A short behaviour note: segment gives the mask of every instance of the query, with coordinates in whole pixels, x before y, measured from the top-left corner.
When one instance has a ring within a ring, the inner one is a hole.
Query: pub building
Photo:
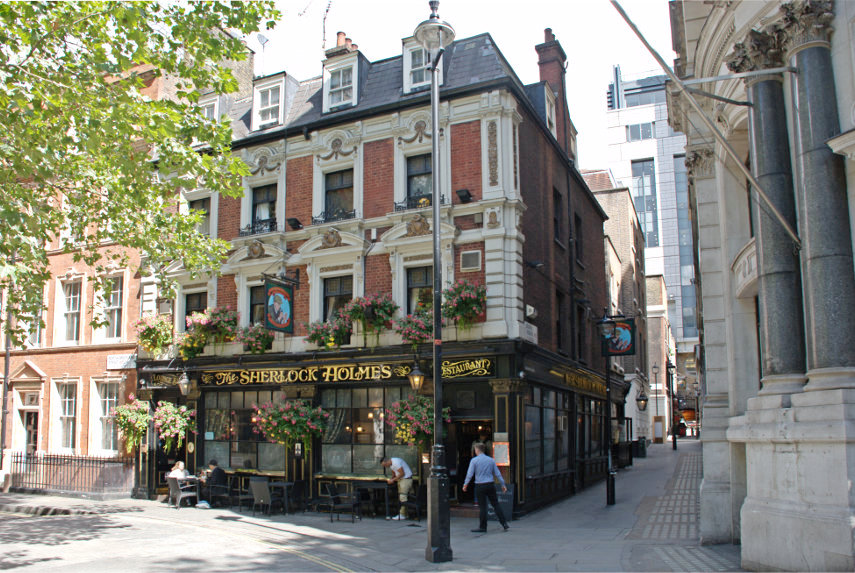
[[[397,456],[407,460],[421,484],[427,476],[426,453],[399,441],[384,420],[386,408],[413,393],[407,376],[416,365],[429,378],[419,392],[432,395],[431,344],[420,344],[416,353],[389,325],[375,337],[358,329],[338,347],[308,343],[308,324],[335,318],[337,309],[353,298],[388,294],[399,307],[396,318],[412,312],[417,302],[433,292],[431,186],[434,160],[441,166],[440,244],[443,288],[459,283],[486,285],[486,311],[470,329],[444,326],[442,362],[443,403],[451,412],[444,434],[453,508],[472,505],[472,493],[461,490],[474,442],[486,437],[512,491],[516,514],[567,496],[606,476],[608,434],[604,367],[596,324],[607,300],[603,236],[604,213],[575,166],[576,133],[568,113],[565,92],[565,53],[549,28],[537,47],[540,82],[524,86],[487,33],[451,43],[440,62],[440,154],[432,158],[429,79],[424,52],[411,37],[403,40],[400,55],[371,63],[342,32],[323,62],[324,76],[300,82],[284,72],[252,80],[251,97],[216,100],[218,112],[232,117],[235,150],[250,166],[243,199],[221,198],[199,190],[185,193],[187,207],[206,211],[205,231],[232,244],[220,276],[192,277],[177,263],[169,270],[179,285],[174,299],[162,300],[153,281],[142,284],[143,307],[171,314],[179,334],[192,312],[228,306],[240,312],[239,325],[270,324],[272,282],[290,287],[286,308],[290,329],[278,329],[269,351],[251,355],[237,342],[210,345],[192,360],[138,356],[138,395],[154,405],[169,400],[197,410],[197,430],[181,449],[165,454],[154,431],[139,456],[136,494],[151,497],[165,491],[164,473],[179,458],[194,472],[215,458],[228,473],[269,475],[307,482],[311,496],[320,495],[324,483],[335,481],[348,490],[383,482],[382,457]],[[305,399],[329,412],[328,427],[308,451],[267,442],[253,427],[253,405]],[[627,388],[613,382],[611,414],[616,428]]]

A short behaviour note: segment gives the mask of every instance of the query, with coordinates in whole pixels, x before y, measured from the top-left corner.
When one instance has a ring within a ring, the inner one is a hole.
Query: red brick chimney
[[[538,62],[541,81],[547,82],[555,95],[556,103],[556,127],[557,141],[567,154],[570,136],[567,132],[569,128],[569,115],[565,90],[565,76],[566,54],[550,28],[545,28],[544,33],[544,43],[534,46],[539,56]]]

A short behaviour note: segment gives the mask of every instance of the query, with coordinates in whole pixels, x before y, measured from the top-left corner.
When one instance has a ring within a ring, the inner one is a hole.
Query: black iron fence
[[[126,457],[105,457],[12,452],[12,487],[18,489],[44,491],[98,493],[109,493],[130,492],[133,486],[133,477],[134,459]]]

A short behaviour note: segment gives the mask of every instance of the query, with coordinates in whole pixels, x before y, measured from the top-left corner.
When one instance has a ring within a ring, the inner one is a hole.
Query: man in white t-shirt
[[[390,519],[398,520],[402,520],[406,519],[406,508],[404,504],[408,500],[408,495],[412,488],[412,472],[409,466],[403,459],[396,457],[384,457],[381,462],[381,466],[385,468],[390,468],[392,472],[392,477],[387,480],[388,484],[398,483],[398,489],[400,505],[400,514]]]

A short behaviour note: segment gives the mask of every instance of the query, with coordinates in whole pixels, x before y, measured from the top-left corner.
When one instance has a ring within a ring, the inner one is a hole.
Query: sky
[[[539,82],[536,45],[544,42],[544,28],[551,28],[568,57],[567,77],[568,101],[571,118],[578,132],[579,167],[583,169],[607,168],[606,113],[606,94],[614,65],[620,65],[624,79],[664,73],[608,0],[440,0],[439,15],[455,29],[457,40],[488,32],[524,84]],[[300,81],[321,75],[324,41],[327,49],[335,45],[337,31],[344,31],[371,62],[401,55],[402,39],[410,37],[418,24],[431,15],[428,0],[276,0],[283,17],[274,30],[261,32],[268,40],[262,49],[253,37],[249,43],[256,51],[256,73],[265,75],[283,70]],[[643,34],[669,65],[674,64],[667,0],[620,0],[621,5]]]

